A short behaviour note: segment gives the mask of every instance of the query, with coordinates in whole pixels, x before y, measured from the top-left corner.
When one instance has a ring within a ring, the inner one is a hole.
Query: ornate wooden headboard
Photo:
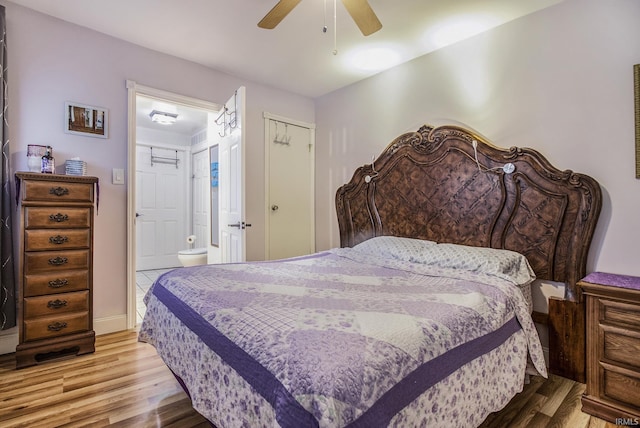
[[[588,176],[555,168],[540,153],[528,148],[499,149],[474,133],[459,127],[449,126],[435,128],[424,126],[416,132],[402,135],[392,142],[373,163],[357,169],[350,182],[337,190],[336,205],[342,246],[352,246],[375,236],[390,235],[477,246],[508,249],[522,253],[527,257],[538,278],[566,283],[564,300],[549,298],[549,317],[542,318],[549,328],[550,372],[581,382],[585,381],[585,338],[584,307],[576,282],[586,274],[586,260],[601,207],[601,191],[597,182]],[[502,168],[509,163],[516,169]]]
[[[390,235],[477,246],[509,249],[522,253],[527,257],[538,278],[567,283],[565,298],[571,301],[580,300],[575,287],[578,280],[585,275],[587,255],[601,207],[601,191],[597,182],[590,177],[567,170],[562,172],[550,164],[540,153],[528,148],[500,149],[470,131],[454,126],[432,127],[424,126],[416,132],[404,134],[394,140],[372,164],[357,168],[350,182],[337,190],[336,205],[342,247],[351,246],[375,236]],[[503,167],[508,162],[516,168],[508,174]],[[477,147],[477,164],[474,152],[474,140]]]

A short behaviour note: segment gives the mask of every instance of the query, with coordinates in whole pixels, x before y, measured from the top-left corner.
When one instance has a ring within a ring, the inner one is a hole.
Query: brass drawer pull
[[[59,288],[69,284],[67,279],[56,279],[48,282],[50,288]]]
[[[60,197],[69,194],[69,190],[68,188],[58,187],[54,187],[49,190],[49,194],[52,194]]]
[[[66,214],[57,213],[57,214],[54,215],[54,214],[49,215],[49,219],[52,221],[58,222],[58,223],[66,221],[68,221],[68,215]]]
[[[49,324],[47,328],[51,331],[59,331],[67,327],[67,323],[65,322],[54,322],[56,323]]]
[[[58,309],[63,307],[67,305],[68,301],[64,300],[57,299],[53,301],[49,301],[47,305],[48,308]]]
[[[53,265],[58,266],[62,265],[68,262],[68,259],[65,257],[61,257],[59,256],[48,260],[49,264]]]
[[[56,236],[49,237],[49,242],[53,244],[59,245],[65,243],[69,241],[69,237],[65,236],[58,235]]]

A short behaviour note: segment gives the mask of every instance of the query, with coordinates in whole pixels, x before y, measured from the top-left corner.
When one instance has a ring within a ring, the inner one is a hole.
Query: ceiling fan
[[[374,33],[383,27],[367,0],[341,0],[347,10],[365,37]],[[296,7],[301,0],[280,0],[265,16],[258,24],[258,28],[273,29]]]

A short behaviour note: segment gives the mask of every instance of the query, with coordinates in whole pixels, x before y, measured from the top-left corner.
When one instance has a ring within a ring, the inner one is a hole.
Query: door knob
[[[251,227],[251,224],[250,224],[243,222],[237,222],[239,223],[232,224],[228,224],[229,227],[236,227],[240,229],[244,229],[247,227]]]
[[[276,205],[272,205],[271,208],[272,211],[276,211],[280,208]]]

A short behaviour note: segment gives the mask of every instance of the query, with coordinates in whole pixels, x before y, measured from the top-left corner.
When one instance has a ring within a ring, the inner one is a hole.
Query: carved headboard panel
[[[533,149],[513,147],[507,150],[496,147],[469,131],[459,127],[447,126],[435,128],[424,126],[416,132],[402,135],[392,142],[372,164],[357,168],[350,182],[337,190],[336,205],[342,246],[352,246],[375,236],[392,235],[468,245],[508,249],[520,252],[527,257],[538,278],[568,283],[565,299],[576,300],[575,283],[585,275],[587,255],[601,206],[601,191],[597,182],[590,177],[570,171],[560,171]],[[509,162],[516,169],[508,174],[502,167]],[[477,141],[477,165],[472,141]]]

